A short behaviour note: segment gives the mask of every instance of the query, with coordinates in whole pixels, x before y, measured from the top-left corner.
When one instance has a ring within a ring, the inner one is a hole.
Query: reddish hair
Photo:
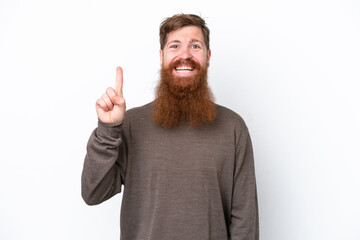
[[[191,14],[178,14],[171,17],[167,18],[161,23],[160,28],[159,34],[160,36],[160,46],[161,50],[163,50],[166,43],[168,34],[180,28],[187,26],[196,26],[200,28],[201,28],[203,35],[206,48],[209,50],[210,32],[209,28],[207,27],[205,22],[202,18],[197,15]]]

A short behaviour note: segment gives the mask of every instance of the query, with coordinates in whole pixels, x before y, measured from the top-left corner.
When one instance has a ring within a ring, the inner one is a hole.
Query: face
[[[206,48],[203,35],[201,28],[194,26],[186,26],[169,33],[167,37],[167,41],[165,45],[163,50],[160,50],[160,56],[163,66],[167,68],[171,65],[172,67],[172,75],[177,78],[181,78],[183,77],[187,78],[195,76],[201,70],[193,64],[188,64],[185,60],[192,60],[196,62],[202,68],[206,67],[209,63],[211,51]],[[177,61],[179,63],[174,65]]]

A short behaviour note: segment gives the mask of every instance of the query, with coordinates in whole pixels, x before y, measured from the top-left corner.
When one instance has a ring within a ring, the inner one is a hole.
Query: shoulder
[[[132,108],[126,111],[126,117],[134,117],[132,116],[138,117],[142,115],[145,115],[151,112],[152,106],[151,108],[153,101],[142,106]]]
[[[244,120],[239,114],[228,108],[218,104],[216,104],[217,116],[217,121],[221,121],[220,122],[229,126],[232,126],[239,129],[240,130],[247,130],[247,126]]]
[[[145,120],[149,120],[149,118],[151,118],[152,107],[153,101],[142,106],[132,108],[126,111],[125,118],[125,123],[130,123],[130,121],[133,125],[136,122],[142,122]]]

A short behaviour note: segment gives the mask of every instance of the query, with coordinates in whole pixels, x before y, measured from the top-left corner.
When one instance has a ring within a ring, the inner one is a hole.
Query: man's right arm
[[[125,138],[122,134],[122,124],[109,124],[99,121],[98,126],[91,135],[87,145],[87,153],[85,158],[81,181],[82,191],[82,196],[85,202],[89,205],[93,205],[101,203],[110,198],[116,194],[121,192],[121,185],[124,184],[126,169],[126,142]]]
[[[121,67],[117,67],[115,89],[110,87],[106,91],[96,102],[96,111],[99,119],[98,126],[93,132],[88,142],[87,149],[82,175],[82,196],[85,202],[90,205],[98,204],[108,199],[117,193],[121,192],[121,185],[124,184],[126,165],[126,143],[124,135],[122,133],[122,123],[124,120],[126,108],[125,102],[122,91],[123,81],[123,72]]]

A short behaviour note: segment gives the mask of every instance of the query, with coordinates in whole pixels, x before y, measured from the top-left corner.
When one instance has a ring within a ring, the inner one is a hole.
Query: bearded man
[[[90,205],[98,204],[121,192],[124,184],[120,221],[121,240],[226,240],[255,240],[259,239],[258,224],[258,212],[256,186],[252,146],[248,130],[242,118],[234,112],[215,103],[214,98],[207,84],[207,74],[211,53],[209,45],[209,30],[204,20],[200,16],[189,14],[179,14],[164,20],[160,27],[160,39],[161,77],[157,87],[155,100],[141,107],[126,110],[122,89],[123,82],[122,69],[118,66],[115,88],[108,88],[105,93],[96,103],[96,109],[99,121],[88,142],[82,177],[82,195],[85,202]]]

